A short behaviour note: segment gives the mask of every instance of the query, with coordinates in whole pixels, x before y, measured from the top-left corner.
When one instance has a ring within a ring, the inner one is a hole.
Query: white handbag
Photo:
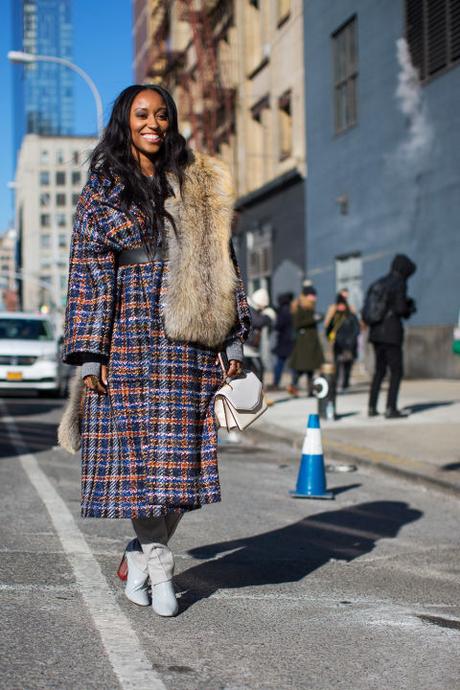
[[[245,429],[265,412],[268,407],[264,396],[262,383],[253,372],[247,371],[240,375],[226,380],[225,384],[218,390],[215,396],[215,415],[219,426],[228,430],[237,429],[241,431]],[[224,373],[225,368],[221,357],[218,356]]]

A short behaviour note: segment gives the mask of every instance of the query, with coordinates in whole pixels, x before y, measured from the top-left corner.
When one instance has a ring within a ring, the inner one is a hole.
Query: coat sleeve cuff
[[[101,364],[96,361],[89,361],[83,363],[81,367],[81,377],[83,380],[86,376],[93,375],[100,377]]]
[[[241,362],[243,361],[243,345],[239,339],[236,339],[227,344],[225,349],[226,355],[229,361],[234,360]]]

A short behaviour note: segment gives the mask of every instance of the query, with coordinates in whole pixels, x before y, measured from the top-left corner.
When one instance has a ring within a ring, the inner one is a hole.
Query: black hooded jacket
[[[402,344],[404,336],[404,331],[402,323],[402,319],[408,319],[415,311],[415,305],[413,300],[407,297],[407,279],[416,272],[416,264],[411,261],[406,255],[396,255],[392,263],[390,273],[384,278],[388,292],[387,311],[385,318],[379,323],[370,328],[370,334],[369,338],[371,342],[398,345]]]

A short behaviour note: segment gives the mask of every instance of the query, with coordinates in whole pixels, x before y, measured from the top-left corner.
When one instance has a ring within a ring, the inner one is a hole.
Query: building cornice
[[[235,208],[238,212],[244,210],[262,201],[266,198],[271,196],[275,193],[279,193],[283,190],[304,179],[300,172],[297,168],[293,168],[253,191],[245,195],[238,198],[235,204]]]

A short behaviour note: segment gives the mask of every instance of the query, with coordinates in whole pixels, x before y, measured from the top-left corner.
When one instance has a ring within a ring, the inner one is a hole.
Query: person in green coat
[[[308,381],[308,395],[313,396],[313,380],[314,372],[320,368],[324,362],[324,356],[317,330],[317,324],[322,320],[322,316],[315,312],[317,296],[315,288],[311,286],[306,286],[297,300],[293,301],[292,310],[293,325],[295,332],[295,344],[289,361],[289,365],[293,371],[292,383],[288,388],[288,392],[295,396],[299,395],[298,384],[301,375],[306,373]]]

